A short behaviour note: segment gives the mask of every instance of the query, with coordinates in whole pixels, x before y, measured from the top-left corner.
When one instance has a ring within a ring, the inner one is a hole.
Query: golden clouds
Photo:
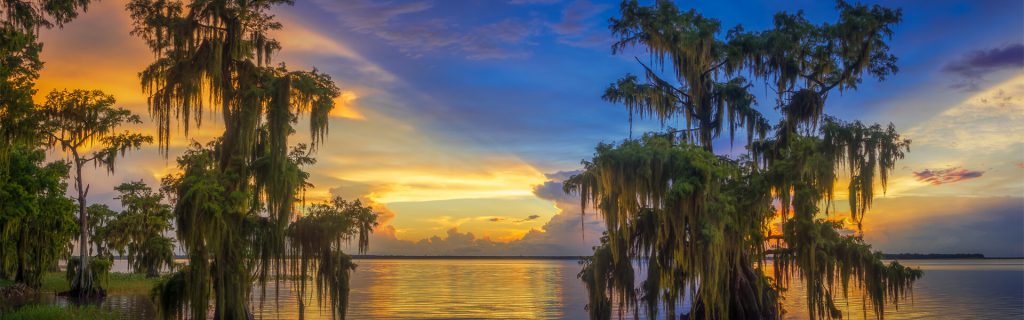
[[[341,95],[335,99],[335,108],[331,111],[330,116],[357,120],[366,120],[365,116],[355,107],[354,103],[359,97],[354,91],[342,91]]]
[[[307,201],[327,200],[332,196],[332,189],[347,181],[364,185],[362,192],[345,198],[363,198],[383,214],[381,232],[416,240],[444,234],[450,227],[490,238],[508,240],[517,239],[538,227],[555,212],[550,203],[533,196],[533,187],[546,181],[545,176],[530,164],[515,156],[465,138],[462,133],[452,133],[421,123],[418,111],[392,92],[419,96],[423,94],[404,87],[397,77],[362,55],[336,36],[317,28],[301,17],[283,7],[275,10],[285,28],[274,33],[284,47],[275,60],[287,62],[294,69],[308,69],[316,66],[329,73],[343,90],[331,114],[329,136],[315,155],[319,163],[306,168],[315,187],[305,193]],[[130,36],[131,21],[124,9],[125,1],[107,0],[98,3],[63,29],[42,30],[44,68],[38,86],[40,98],[53,89],[74,88],[97,89],[116,96],[119,107],[125,107],[142,116],[146,123],[124,129],[156,136],[156,125],[149,121],[147,103],[137,74],[154,60],[143,40]],[[124,157],[113,176],[99,170],[87,170],[88,179],[93,184],[90,202],[112,203],[112,187],[124,181],[143,179],[152,186],[158,184],[160,178],[177,171],[174,159],[194,141],[204,143],[222,135],[223,123],[217,110],[206,109],[200,127],[184,128],[181,121],[172,124],[169,150],[166,156],[159,153],[154,145]],[[309,142],[308,135],[299,133],[292,137],[294,143]],[[505,222],[483,221],[482,216],[509,217]],[[305,133],[303,118],[296,129]],[[531,215],[541,217],[518,223]]]
[[[991,153],[1005,150],[1024,143],[1024,75],[1018,75],[982,91],[925,122],[907,131],[907,135],[912,137],[915,145],[932,145],[962,151]]]
[[[39,91],[36,98],[43,98],[50,90],[67,88],[98,89],[115,96],[120,104],[125,105],[136,112],[144,112],[146,98],[142,91],[137,74],[153,59],[143,41],[130,36],[131,22],[124,9],[125,1],[102,1],[89,6],[89,10],[63,28],[42,30],[40,37],[44,45],[41,57],[45,64],[37,84]]]

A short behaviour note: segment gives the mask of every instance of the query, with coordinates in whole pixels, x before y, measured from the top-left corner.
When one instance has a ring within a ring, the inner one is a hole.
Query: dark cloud
[[[523,221],[528,221],[535,220],[541,217],[540,216],[535,214],[527,217],[526,219],[522,220]]]
[[[979,50],[969,53],[954,61],[952,61],[943,66],[942,71],[959,77],[958,82],[952,87],[970,90],[977,90],[979,82],[983,81],[984,76],[997,71],[1009,69],[1018,70],[1024,67],[1024,44],[1017,43],[986,50]]]
[[[358,32],[375,36],[411,56],[420,56],[426,53],[448,50],[461,54],[466,58],[475,60],[525,58],[530,52],[522,48],[528,38],[537,32],[533,25],[519,20],[509,19],[489,24],[474,26],[464,26],[443,17],[429,17],[419,14],[434,8],[434,2],[423,1],[396,3],[365,0],[337,1],[329,0],[316,0],[318,5],[328,11],[335,14],[342,23]]]
[[[562,171],[546,174],[547,181],[540,185],[534,186],[534,194],[538,197],[542,199],[558,202],[573,202],[575,205],[579,200],[578,196],[568,194],[564,192],[562,183],[573,175],[581,173],[580,169],[573,171]]]
[[[933,185],[938,185],[982,177],[984,171],[969,170],[957,167],[952,168],[944,169],[926,169],[922,171],[916,171],[913,173],[916,179],[919,181],[927,182]]]
[[[505,218],[499,217],[493,217],[493,218],[486,219],[491,222],[500,222],[505,220]]]

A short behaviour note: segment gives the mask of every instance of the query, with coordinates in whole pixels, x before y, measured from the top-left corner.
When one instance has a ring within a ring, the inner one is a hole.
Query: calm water
[[[502,319],[559,318],[585,319],[586,291],[576,276],[580,267],[574,260],[375,260],[356,260],[360,268],[354,273],[349,319],[443,318]],[[886,319],[953,319],[974,318],[997,319],[1024,319],[1024,260],[908,260],[903,263],[924,269],[926,276],[915,285],[913,300],[904,302],[898,309],[888,306]],[[282,284],[278,303],[269,298],[261,308],[255,307],[259,319],[293,319],[297,317],[296,299],[289,285]],[[117,309],[131,318],[153,319],[153,309],[145,296],[123,296],[113,295],[104,302],[104,306]],[[806,317],[803,289],[799,284],[794,284],[785,295],[786,319],[801,319]],[[863,319],[861,299],[854,291],[849,302],[840,301],[847,318]],[[315,302],[309,301],[306,313],[306,319],[330,319],[329,315],[320,313]],[[41,303],[67,304],[60,298],[44,295]],[[268,287],[268,297],[273,297],[274,287]]]

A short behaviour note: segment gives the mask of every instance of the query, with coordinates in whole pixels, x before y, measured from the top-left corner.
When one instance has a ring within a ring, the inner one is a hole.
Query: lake
[[[586,319],[586,290],[576,277],[581,265],[571,260],[461,259],[356,259],[359,266],[353,277],[349,319],[385,319],[408,318],[435,319],[459,318],[478,319],[520,319],[543,318]],[[922,268],[926,275],[915,284],[912,300],[904,301],[898,308],[887,306],[886,319],[982,318],[1017,319],[1024,318],[1024,260],[903,260],[904,264]],[[281,284],[279,302],[273,302],[274,287],[267,287],[268,300],[254,308],[259,319],[297,319],[297,301],[288,284]],[[153,308],[145,296],[110,295],[103,304],[133,319],[153,319]],[[787,319],[806,319],[803,289],[797,282],[784,294]],[[857,292],[851,292],[849,301],[838,301],[846,317],[852,319],[863,318],[861,298]],[[307,302],[306,319],[330,319],[329,314],[319,312],[315,302]],[[64,300],[48,294],[42,298],[44,303],[67,304]],[[119,260],[114,269],[123,269],[123,262]]]

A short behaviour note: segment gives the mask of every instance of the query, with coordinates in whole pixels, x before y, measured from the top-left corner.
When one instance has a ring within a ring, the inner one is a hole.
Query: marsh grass
[[[38,320],[60,320],[67,319],[96,320],[117,319],[118,317],[116,312],[94,306],[67,306],[45,305],[31,305],[15,310],[11,313],[7,314],[0,314],[0,320],[18,320],[27,319]]]
[[[110,273],[106,280],[102,285],[107,290],[108,294],[113,293],[129,293],[148,294],[160,278],[146,278],[144,274],[126,273]],[[44,275],[42,282],[42,290],[46,291],[63,292],[69,290],[69,284],[63,273],[57,272],[49,272]]]

